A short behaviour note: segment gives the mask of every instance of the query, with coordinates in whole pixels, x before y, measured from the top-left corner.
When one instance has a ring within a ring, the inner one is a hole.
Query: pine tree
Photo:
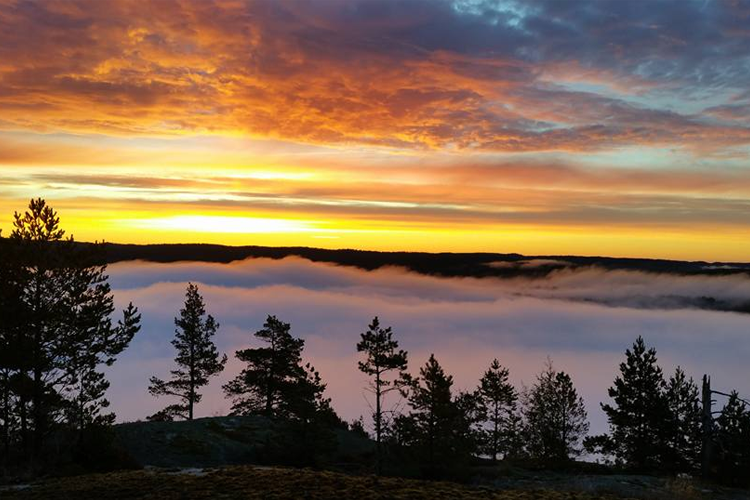
[[[631,349],[626,350],[626,361],[620,364],[620,374],[608,392],[615,405],[602,404],[602,408],[607,415],[611,429],[610,439],[616,458],[635,470],[649,471],[657,470],[662,467],[666,446],[666,434],[665,423],[669,421],[669,410],[665,392],[665,383],[661,369],[657,364],[656,349],[646,347],[643,338],[639,336]]]
[[[110,385],[104,374],[97,369],[101,366],[112,366],[117,356],[123,352],[140,328],[141,316],[131,302],[123,312],[123,317],[114,329],[109,322],[102,328],[96,328],[81,337],[83,341],[76,347],[76,353],[73,357],[70,368],[73,382],[69,390],[69,422],[78,428],[80,439],[83,439],[85,429],[92,425],[110,425],[114,423],[115,414],[102,414],[102,410],[108,408],[110,403],[104,396]],[[84,320],[79,326],[87,325]],[[81,316],[87,316],[82,311]]]
[[[533,458],[559,463],[563,463],[582,452],[581,444],[589,428],[584,402],[577,392],[569,375],[564,372],[557,372],[549,360],[544,371],[537,377],[537,381],[526,394],[524,412],[528,450]]]
[[[247,364],[240,374],[224,386],[225,394],[233,400],[232,413],[236,415],[262,414],[272,419],[273,427],[278,430],[273,439],[273,443],[266,452],[276,456],[276,460],[299,465],[312,465],[335,448],[337,441],[332,428],[345,426],[331,406],[330,400],[324,396],[326,387],[318,371],[308,363],[303,366],[301,358],[304,340],[295,338],[290,334],[291,326],[273,316],[268,316],[263,328],[255,333],[255,337],[267,342],[267,347],[250,348],[236,352],[236,357]]]
[[[9,265],[12,258],[9,245],[2,237],[0,232],[0,451],[0,466],[4,466],[9,458],[11,449],[11,440],[16,430],[17,422],[17,416],[14,412],[16,395],[12,389],[11,381],[16,371],[17,365],[17,352],[15,341],[18,337],[16,329],[17,312],[19,308],[17,301],[19,294],[15,286],[16,281],[13,275],[13,266]]]
[[[194,416],[194,406],[200,402],[202,395],[197,391],[208,384],[210,377],[217,375],[223,370],[227,360],[226,354],[220,357],[212,338],[220,327],[211,315],[207,315],[204,301],[196,285],[190,283],[187,288],[185,304],[175,322],[175,338],[171,343],[177,350],[175,361],[179,368],[171,371],[172,378],[168,382],[153,376],[150,380],[149,392],[155,397],[170,396],[178,398],[179,402],[171,405],[149,418],[155,420],[170,420],[176,417],[192,420]]]
[[[675,472],[693,473],[700,468],[700,462],[702,431],[702,412],[698,388],[692,378],[687,378],[685,372],[678,366],[675,373],[667,382],[665,394],[669,412],[669,420],[666,424],[668,429],[667,440],[668,454],[664,462]]]
[[[407,353],[403,350],[398,349],[398,342],[393,339],[393,333],[391,327],[381,328],[379,320],[376,316],[369,326],[367,332],[361,334],[361,339],[357,344],[357,352],[365,353],[366,359],[358,362],[359,370],[374,378],[368,387],[375,396],[375,409],[373,417],[375,430],[376,452],[376,469],[378,474],[382,474],[382,452],[381,447],[383,428],[383,399],[386,394],[398,388],[394,383],[398,379],[391,380],[387,379],[388,372],[396,372],[399,376],[407,367]]]
[[[0,466],[4,465],[10,454],[11,438],[15,430],[17,424],[14,409],[14,396],[11,385],[11,378],[13,374],[13,362],[8,355],[11,353],[11,344],[5,331],[0,330],[0,448],[3,452],[0,456]]]
[[[506,456],[511,453],[513,438],[514,426],[517,421],[515,417],[517,408],[518,395],[515,389],[509,382],[509,370],[501,366],[498,360],[494,359],[490,366],[481,379],[477,391],[485,420],[490,426],[485,432],[485,451],[495,462],[502,451]]]
[[[100,264],[99,245],[82,245],[75,243],[72,237],[66,238],[56,212],[41,199],[31,200],[27,212],[14,214],[13,230],[9,239],[1,241],[0,273],[5,281],[0,306],[4,325],[1,335],[8,351],[0,370],[9,387],[4,393],[13,403],[15,414],[9,418],[18,429],[18,437],[24,450],[31,450],[31,466],[40,465],[35,458],[54,459],[49,453],[42,454],[44,443],[54,425],[62,421],[71,405],[70,398],[77,380],[76,368],[78,359],[89,358],[89,366],[96,367],[105,358],[109,359],[111,346],[97,342],[99,338],[119,339],[119,331],[111,325],[110,316],[114,309],[111,291],[107,283],[106,266]],[[116,349],[118,353],[127,346],[129,338],[122,340]],[[106,390],[103,375],[99,383]]]
[[[294,338],[290,332],[290,325],[273,316],[268,316],[263,328],[255,333],[255,337],[266,343],[268,347],[250,348],[236,352],[236,358],[248,364],[237,377],[224,386],[225,395],[233,400],[232,413],[238,415],[246,415],[260,413],[270,417],[288,417],[289,408],[287,404],[291,398],[290,394],[297,390],[299,380],[305,376],[301,361],[301,355],[305,340]]]
[[[30,383],[20,383],[29,381],[30,350],[26,332],[23,326],[27,323],[24,316],[25,306],[22,299],[25,280],[20,277],[24,274],[19,262],[17,248],[6,239],[0,237],[0,427],[1,443],[0,466],[9,463],[15,459],[11,454],[14,445],[21,443],[24,448],[28,448],[27,402],[31,396]]]
[[[56,419],[62,405],[58,390],[65,385],[70,352],[66,347],[75,340],[71,332],[63,327],[66,321],[63,301],[66,297],[67,287],[73,280],[69,279],[74,250],[72,238],[64,239],[65,232],[59,227],[60,220],[56,212],[41,199],[31,200],[27,212],[14,214],[13,229],[10,239],[17,249],[14,271],[19,282],[17,289],[20,300],[18,313],[22,316],[23,324],[16,344],[19,367],[16,379],[19,395],[20,416],[24,441],[29,438],[27,428],[31,425],[31,446],[34,454],[39,454],[44,440],[51,425]]]

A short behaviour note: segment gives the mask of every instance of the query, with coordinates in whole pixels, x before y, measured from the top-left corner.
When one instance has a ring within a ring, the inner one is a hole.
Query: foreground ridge
[[[144,470],[82,476],[49,480],[18,489],[2,491],[2,498],[9,500],[54,498],[58,499],[97,500],[101,499],[122,500],[135,498],[167,500],[187,498],[194,499],[296,499],[301,498],[314,500],[333,499],[444,499],[471,500],[475,499],[514,500],[608,500],[622,497],[581,493],[538,490],[497,490],[465,486],[453,483],[348,475],[334,472],[245,466],[234,466],[212,470]]]

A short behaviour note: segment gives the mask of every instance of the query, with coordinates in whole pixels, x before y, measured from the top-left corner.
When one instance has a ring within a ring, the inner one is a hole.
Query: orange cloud
[[[547,3],[503,9],[435,0],[391,3],[365,0],[308,2],[149,0],[47,0],[0,0],[0,211],[9,215],[33,196],[44,196],[60,210],[79,238],[124,241],[204,241],[398,249],[557,251],[742,259],[750,244],[746,231],[750,182],[745,166],[750,146],[744,13],[731,4],[707,4],[699,13],[690,1],[652,7],[611,3],[571,4]],[[196,221],[206,228],[216,221],[231,232],[211,234],[185,227]],[[242,235],[237,231],[264,227],[290,230]]]
[[[693,115],[651,109],[593,93],[563,89],[550,84],[550,75],[563,81],[614,82],[613,72],[587,68],[574,59],[566,72],[561,61],[535,63],[521,57],[415,45],[402,31],[422,29],[435,16],[447,26],[435,25],[437,31],[459,21],[437,8],[378,19],[357,18],[350,27],[331,8],[316,15],[301,5],[258,2],[118,1],[34,2],[5,0],[0,19],[0,46],[4,51],[0,67],[0,124],[3,128],[132,135],[226,134],[265,137],[320,144],[358,144],[421,149],[463,149],[505,151],[574,151],[607,149],[624,145],[675,146],[706,152],[750,144],[750,128],[736,122],[714,123]],[[639,88],[659,88],[658,82],[633,76]]]

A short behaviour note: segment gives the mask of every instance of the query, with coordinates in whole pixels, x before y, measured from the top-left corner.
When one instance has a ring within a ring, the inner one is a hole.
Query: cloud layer
[[[606,429],[606,421],[598,407],[614,377],[623,352],[639,334],[658,349],[662,366],[669,373],[678,363],[696,378],[708,372],[718,387],[748,392],[746,361],[750,355],[750,315],[696,310],[674,297],[693,298],[712,293],[727,300],[742,300],[750,290],[747,279],[738,276],[694,278],[592,270],[554,274],[543,280],[446,279],[415,275],[395,268],[370,272],[290,258],[279,261],[256,259],[227,265],[192,263],[169,264],[123,263],[111,266],[110,273],[118,302],[134,301],[143,311],[144,329],[111,371],[113,408],[122,420],[142,418],[161,406],[145,392],[149,375],[167,375],[173,354],[169,341],[173,332],[172,319],[180,307],[187,280],[199,283],[210,310],[222,325],[216,340],[220,350],[230,353],[257,342],[251,336],[268,314],[275,314],[292,324],[293,333],[306,339],[305,357],[319,368],[338,412],[350,419],[369,412],[362,388],[366,382],[356,370],[356,340],[374,315],[393,328],[410,355],[411,369],[415,371],[433,351],[449,372],[455,374],[458,388],[471,388],[494,356],[509,366],[515,384],[530,383],[549,354],[558,368],[570,372],[585,398],[595,433]],[[198,412],[203,415],[225,413],[230,406],[222,397],[219,385],[241,369],[234,358],[220,379],[212,383]]]
[[[472,1],[246,1],[49,1],[3,0],[0,18],[0,97],[1,125],[7,128],[133,135],[196,133],[239,133],[313,143],[379,145],[402,148],[471,149],[498,151],[590,151],[628,145],[680,147],[703,152],[720,152],[750,143],[747,85],[750,8],[746,2],[667,1],[654,5],[647,3]]]

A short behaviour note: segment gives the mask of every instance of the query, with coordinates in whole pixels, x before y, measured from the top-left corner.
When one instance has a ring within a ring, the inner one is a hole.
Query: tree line
[[[373,438],[373,470],[379,474],[411,474],[434,478],[456,477],[474,464],[507,461],[564,468],[585,453],[630,471],[667,474],[701,473],[730,482],[744,480],[750,467],[750,416],[745,401],[733,391],[715,420],[700,396],[697,384],[679,367],[667,378],[659,366],[656,353],[640,336],[627,351],[609,393],[612,402],[600,405],[610,423],[610,433],[590,437],[586,407],[570,375],[548,362],[529,387],[516,388],[510,381],[510,371],[497,359],[492,360],[472,390],[456,390],[453,380],[433,354],[414,371],[392,328],[374,318],[353,346],[359,354],[358,369],[369,378],[370,426],[361,419],[346,424],[334,411],[319,372],[303,359],[304,339],[293,336],[290,324],[269,315],[249,347],[233,353],[244,369],[221,388],[232,404],[231,415],[262,415],[278,430],[269,460],[293,457],[296,464],[313,464],[336,446],[335,428],[345,428]],[[39,471],[61,459],[61,448],[66,459],[102,462],[102,440],[115,420],[105,396],[109,383],[102,369],[113,364],[140,329],[141,316],[131,303],[117,318],[105,268],[93,249],[79,246],[60,229],[58,216],[42,199],[32,200],[26,213],[14,215],[13,231],[7,239],[0,236],[0,430],[3,466]],[[224,369],[228,359],[213,344],[220,324],[209,312],[197,286],[191,283],[187,287],[184,305],[175,319],[175,365],[167,379],[151,377],[148,389],[153,396],[171,400],[148,420],[193,420],[205,386]]]

